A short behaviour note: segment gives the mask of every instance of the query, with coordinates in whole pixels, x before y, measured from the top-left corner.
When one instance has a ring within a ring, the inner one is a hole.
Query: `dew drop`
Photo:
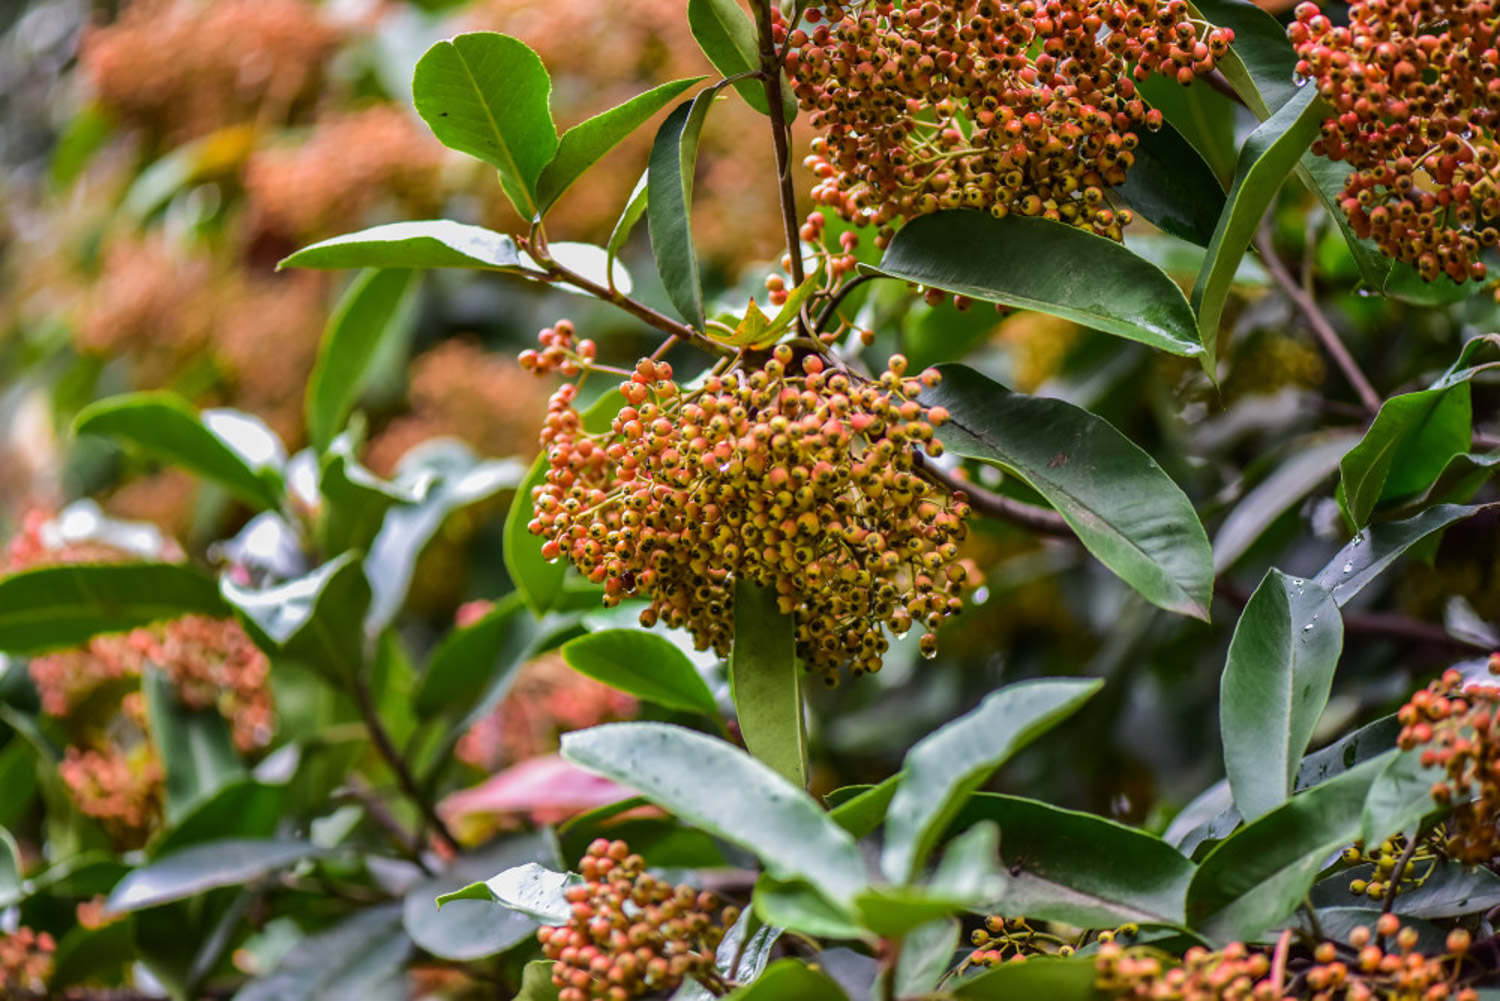
[[[1303,631],[1306,632],[1310,631],[1314,628],[1312,623],[1310,622],[1303,626]]]
[[[1346,575],[1353,573],[1353,566],[1352,561],[1346,561],[1342,568],[1342,573]]]
[[[1361,297],[1368,298],[1374,297],[1377,294],[1375,290],[1362,286],[1357,289],[1356,294]]]

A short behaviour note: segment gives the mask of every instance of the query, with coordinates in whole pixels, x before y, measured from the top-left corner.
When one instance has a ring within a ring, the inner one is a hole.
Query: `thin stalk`
[[[805,278],[802,264],[795,190],[790,168],[789,129],[782,102],[781,69],[773,35],[770,0],[755,0],[754,4],[757,20],[761,77],[767,99],[779,185],[780,206],[794,288],[800,286]]]
[[[448,849],[457,854],[461,849],[448,827],[438,814],[433,804],[422,792],[420,786],[396,747],[381,721],[367,680],[360,674],[354,680],[356,701],[377,752],[391,769],[401,789],[415,804],[426,822]]]

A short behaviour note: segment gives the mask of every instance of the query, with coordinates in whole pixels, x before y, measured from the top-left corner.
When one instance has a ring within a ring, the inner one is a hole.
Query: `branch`
[[[1297,283],[1275,251],[1269,228],[1263,225],[1257,233],[1255,244],[1272,279],[1300,311],[1308,325],[1356,393],[1365,409],[1372,416],[1380,410],[1381,400],[1310,293]]]
[[[404,854],[430,875],[431,871],[422,856],[420,839],[404,827],[380,798],[377,792],[359,774],[353,774],[347,786],[347,796],[361,806],[373,822],[388,834],[392,842]]]
[[[1385,895],[1382,907],[1382,914],[1387,914],[1392,912],[1401,881],[1414,855],[1420,840],[1420,828],[1414,832],[1390,877],[1390,882]]]
[[[857,288],[879,276],[868,274],[862,274],[844,282],[833,295],[816,319],[815,324],[814,334],[821,334],[836,315],[837,311],[847,296]]]
[[[439,839],[455,854],[461,851],[460,846],[432,804],[422,792],[414,776],[392,741],[381,720],[367,681],[362,675],[356,675],[354,682],[356,700],[367,729],[378,752],[393,772],[402,790],[416,805],[427,824],[431,826]]]
[[[1074,533],[1063,517],[1057,512],[1008,498],[960,479],[952,473],[928,462],[919,454],[917,463],[919,474],[953,492],[965,493],[971,506],[977,513],[1003,520],[1043,535],[1067,538],[1074,538]]]
[[[790,259],[793,287],[800,286],[804,279],[796,204],[796,195],[790,168],[789,131],[782,104],[781,69],[773,35],[770,0],[754,0],[753,5],[756,11],[760,59],[760,72],[768,104],[779,185],[779,199],[787,248]]]

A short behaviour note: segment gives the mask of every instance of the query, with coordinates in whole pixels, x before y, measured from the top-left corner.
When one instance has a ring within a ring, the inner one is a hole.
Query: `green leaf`
[[[730,680],[741,733],[749,752],[796,786],[806,788],[808,778],[808,752],[801,684],[801,670],[796,663],[794,625],[790,616],[779,612],[775,591],[742,578],[736,585],[734,604],[734,636],[729,667]]]
[[[776,880],[763,873],[756,883],[752,898],[754,913],[768,924],[820,938],[850,940],[867,937],[866,931],[846,909],[830,902],[810,884],[801,880]]]
[[[1368,791],[1361,817],[1360,838],[1367,845],[1376,845],[1399,832],[1413,833],[1425,816],[1442,811],[1430,794],[1434,784],[1446,779],[1446,769],[1439,765],[1423,765],[1421,752],[1401,751],[1378,775]]]
[[[106,906],[109,911],[120,913],[158,906],[173,901],[186,899],[216,888],[246,884],[320,854],[321,850],[310,842],[266,839],[222,839],[191,846],[134,869],[119,882],[110,895]]]
[[[1063,516],[1086,548],[1122,579],[1158,607],[1207,620],[1213,580],[1212,551],[1191,502],[1153,459],[1101,418],[1061,400],[1037,398],[1011,392],[964,365],[941,365],[942,383],[922,396],[926,406],[943,405],[951,417],[937,432],[949,451],[1007,469],[1044,496]]]
[[[562,135],[555,154],[542,171],[537,184],[538,211],[543,214],[589,168],[632,132],[684,91],[705,78],[700,76],[662,84],[567,130]]]
[[[615,261],[646,209],[648,197],[648,172],[643,172],[632,191],[625,206],[615,224],[606,244],[607,262],[606,272],[612,273]]]
[[[96,635],[123,631],[190,614],[221,616],[228,611],[212,579],[189,567],[162,563],[48,566],[0,578],[0,650],[15,653],[39,653],[45,650],[79,645]]]
[[[353,678],[364,661],[364,638],[362,620],[370,600],[370,588],[355,553],[344,553],[303,577],[262,591],[244,588],[225,577],[221,582],[221,591],[257,644],[268,650],[277,651],[299,661],[328,678],[343,682]]]
[[[534,935],[539,924],[531,917],[487,900],[460,899],[438,907],[437,897],[493,872],[539,857],[557,864],[555,842],[547,831],[502,839],[487,848],[460,856],[450,867],[432,879],[423,880],[406,891],[402,905],[403,927],[418,946],[444,960],[471,961],[494,955]]]
[[[403,1001],[407,996],[404,966],[413,946],[402,927],[400,905],[391,904],[364,908],[326,930],[299,940],[270,974],[252,981],[236,994],[233,1001]]]
[[[12,835],[5,828],[0,828],[0,907],[9,907],[24,896],[22,874],[19,849]]]
[[[911,931],[903,943],[894,975],[896,996],[920,996],[934,990],[951,965],[959,945],[961,926],[957,919],[945,918],[921,925]]]
[[[1305,88],[1252,133],[1241,149],[1235,178],[1193,292],[1192,303],[1198,315],[1198,330],[1207,354],[1206,364],[1211,372],[1223,309],[1238,265],[1274,197],[1318,133],[1320,124],[1327,111],[1314,88]]]
[[[1468,506],[1444,504],[1432,507],[1409,519],[1378,524],[1357,532],[1348,544],[1338,552],[1315,578],[1318,584],[1330,593],[1336,603],[1342,607],[1406,551],[1424,539],[1456,522],[1493,508],[1494,504]]]
[[[783,929],[762,923],[751,908],[746,907],[721,941],[716,951],[716,968],[726,980],[743,984],[755,981],[766,967],[772,950]],[[695,979],[684,983],[672,997],[671,1001],[710,1001],[714,996]]]
[[[170,392],[156,391],[121,395],[98,401],[82,410],[73,426],[76,434],[98,434],[129,442],[151,457],[181,466],[221,485],[237,497],[258,508],[277,509],[281,499],[280,467],[285,455],[279,454],[280,444],[272,435],[269,441],[255,433],[258,420],[238,414],[226,421],[218,421],[220,429],[236,435],[233,441],[211,428],[214,414],[230,414],[226,411],[197,413],[184,399]]]
[[[169,824],[177,824],[195,808],[228,784],[246,776],[233,742],[226,719],[215,709],[192,710],[182,704],[169,678],[157,667],[148,667],[142,682],[151,733],[165,768],[166,817]]]
[[[533,960],[525,965],[520,991],[512,1001],[557,1001],[560,989],[552,983],[553,961]]]
[[[901,776],[897,773],[877,785],[864,790],[852,797],[839,803],[829,811],[831,819],[857,838],[861,838],[871,833],[883,822],[890,803],[899,785]]]
[[[872,887],[860,893],[855,899],[856,912],[862,925],[882,938],[900,940],[921,925],[982,906],[984,897],[972,893],[957,896],[938,892],[923,886],[882,886]]]
[[[887,880],[896,885],[913,882],[941,834],[972,793],[1009,757],[1073,712],[1102,687],[1102,680],[1044,679],[1010,685],[988,695],[976,709],[923,738],[906,755],[898,787],[886,815],[886,838],[880,866]]]
[[[470,710],[499,679],[510,674],[522,661],[534,638],[534,631],[521,613],[525,607],[515,594],[504,599],[477,621],[465,627],[453,629],[443,637],[431,654],[413,699],[414,710],[424,718],[447,713],[463,714]]]
[[[923,215],[905,224],[893,238],[878,266],[860,265],[863,272],[909,281],[978,299],[1046,313],[1178,355],[1197,356],[1202,350],[1191,308],[1177,285],[1164,273],[1119,244],[1066,224],[1012,214],[1001,220],[981,212],[958,210]]]
[[[977,792],[961,810],[950,827],[955,830],[992,820],[1002,831],[1002,888],[997,898],[986,902],[1005,914],[1020,914],[1087,927],[1115,926],[1128,922],[1177,925],[1184,921],[1184,901],[1196,867],[1163,839],[1092,814],[1063,809],[1035,800]]]
[[[571,910],[565,896],[567,889],[581,883],[581,878],[573,874],[554,871],[532,861],[508,868],[487,880],[472,883],[459,889],[436,896],[435,901],[439,908],[458,901],[475,900],[495,902],[544,924],[563,925],[570,921]]]
[[[426,220],[385,224],[330,238],[307,246],[280,261],[277,268],[347,269],[362,268],[401,269],[464,268],[519,273],[537,273],[523,262],[511,237],[482,227],[449,220]]]
[[[716,719],[719,715],[717,705],[706,684],[686,655],[667,639],[640,629],[612,629],[587,634],[565,644],[560,651],[571,668],[586,676],[643,700],[671,709],[700,714]]]
[[[415,108],[443,144],[487,162],[499,170],[502,188],[521,215],[528,220],[539,214],[537,191],[539,176],[558,150],[559,142],[549,106],[551,82],[545,66],[533,50],[515,38],[491,31],[461,34],[432,46],[416,65],[412,86]]]
[[[735,0],[688,0],[688,23],[695,38],[713,66],[726,78],[758,70],[760,66],[758,35],[755,24]],[[749,105],[761,114],[770,114],[764,84],[758,79],[739,80],[734,86]],[[784,120],[789,123],[796,118],[798,105],[784,73],[781,80],[781,89]]]
[[[342,296],[324,332],[305,396],[305,414],[309,439],[318,452],[325,452],[360,396],[372,364],[384,342],[408,326],[413,316],[409,308],[416,284],[413,270],[370,270],[357,277]]]
[[[1219,941],[1252,938],[1281,923],[1299,906],[1332,852],[1358,838],[1365,796],[1375,779],[1397,752],[1393,749],[1294,797],[1222,841],[1204,858],[1187,892],[1187,915],[1191,926]]]
[[[387,513],[393,506],[413,504],[422,498],[412,484],[398,484],[382,479],[358,462],[353,453],[354,444],[347,433],[334,438],[322,460],[318,488],[323,504],[318,520],[319,539],[325,552],[343,552],[350,549],[367,550],[378,533]]]
[[[865,884],[864,868],[851,837],[831,820],[811,797],[762,763],[724,741],[672,725],[653,723],[620,723],[564,734],[561,753],[570,762],[634,788],[653,802],[685,820],[759,856],[768,873],[780,880],[804,879],[836,904],[846,904]]]
[[[1226,203],[1224,190],[1213,170],[1193,146],[1171,125],[1164,125],[1158,130],[1140,129],[1136,132],[1139,142],[1134,152],[1135,162],[1117,191],[1136,212],[1162,230],[1203,247],[1209,246]]]
[[[1224,518],[1213,541],[1214,567],[1216,575],[1229,569],[1279,517],[1324,481],[1337,467],[1342,456],[1358,439],[1354,433],[1334,432],[1303,442],[1262,481],[1242,497]]]
[[[1378,502],[1422,491],[1438,478],[1452,459],[1468,450],[1472,435],[1472,413],[1469,384],[1465,381],[1451,386],[1398,395],[1385,401],[1364,437],[1344,457],[1340,465],[1344,500],[1353,523],[1361,527],[1367,523]]]
[[[286,786],[272,785],[246,779],[231,780],[198,803],[157,841],[151,844],[149,854],[152,859],[161,858],[198,843],[230,837],[243,838],[269,838],[275,834],[286,799]]]
[[[723,86],[723,82],[700,92],[690,101],[683,102],[669,115],[656,134],[648,166],[646,211],[649,235],[657,269],[670,300],[682,318],[696,329],[703,330],[706,326],[701,277],[691,226],[691,211],[694,175],[702,128],[709,110]]]
[[[1172,76],[1154,74],[1138,84],[1139,93],[1151,107],[1161,111],[1166,122],[1173,126],[1210,167],[1222,186],[1228,184],[1233,175],[1237,156],[1237,146],[1234,133],[1235,102],[1211,87],[1178,84]],[[1214,223],[1210,223],[1210,236]]]
[[[1220,688],[1220,725],[1227,773],[1235,804],[1244,819],[1253,821],[1285,801],[1291,793],[1297,770],[1328,700],[1343,641],[1343,626],[1339,610],[1326,590],[1316,583],[1271,569],[1247,603],[1231,639]]]
[[[1483,912],[1500,905],[1500,876],[1481,866],[1471,867],[1449,860],[1437,860],[1425,865],[1417,863],[1416,873],[1421,880],[1420,885],[1410,889],[1404,888],[1396,899],[1395,911],[1404,917],[1445,918]],[[1351,878],[1369,879],[1375,866],[1363,865],[1341,871],[1319,883],[1310,894],[1313,904],[1319,907],[1348,905],[1354,899],[1348,888]]]
[[[1104,995],[1094,990],[1095,970],[1093,956],[1075,956],[1064,958],[1037,955],[1022,962],[1009,962],[968,979],[959,981],[953,991],[956,998],[978,1001],[1019,1001],[1024,998],[1050,1001],[1095,1001]]]
[[[739,988],[725,996],[725,1001],[847,1001],[847,996],[841,987],[823,972],[813,969],[797,959],[784,959],[772,964],[751,984]]]

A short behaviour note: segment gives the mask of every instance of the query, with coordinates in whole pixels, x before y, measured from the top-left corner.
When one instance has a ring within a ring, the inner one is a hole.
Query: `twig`
[[[1356,393],[1368,414],[1373,415],[1380,409],[1381,399],[1367,379],[1312,296],[1297,283],[1275,251],[1269,228],[1263,225],[1256,235],[1255,242],[1267,271],[1278,286],[1300,311],[1308,325]]]
[[[362,716],[377,751],[391,769],[404,793],[415,803],[426,822],[451,851],[457,854],[462,849],[432,804],[422,792],[415,778],[393,743],[381,720],[367,681],[362,675],[356,675],[354,682],[355,695]]]
[[[1392,913],[1400,882],[1415,853],[1418,844],[1420,840],[1420,830],[1414,832],[1390,877],[1390,883],[1386,890],[1382,907],[1382,914]]]
[[[796,195],[790,168],[789,131],[782,104],[781,69],[773,35],[770,0],[755,0],[760,58],[760,71],[768,105],[779,186],[779,199],[794,288],[800,286],[804,279],[796,204]]]
[[[971,507],[978,513],[1004,520],[1043,535],[1072,538],[1074,533],[1063,517],[1056,512],[1005,497],[958,478],[951,473],[925,461],[918,455],[918,473],[951,491],[965,493]]]
[[[876,275],[864,274],[855,277],[843,283],[828,302],[815,320],[814,333],[819,334],[824,331],[847,296],[857,288],[877,277]]]
[[[382,801],[376,791],[360,775],[351,775],[347,788],[347,795],[359,804],[374,823],[385,831],[399,850],[431,876],[433,872],[422,857],[420,839],[406,829]]]

